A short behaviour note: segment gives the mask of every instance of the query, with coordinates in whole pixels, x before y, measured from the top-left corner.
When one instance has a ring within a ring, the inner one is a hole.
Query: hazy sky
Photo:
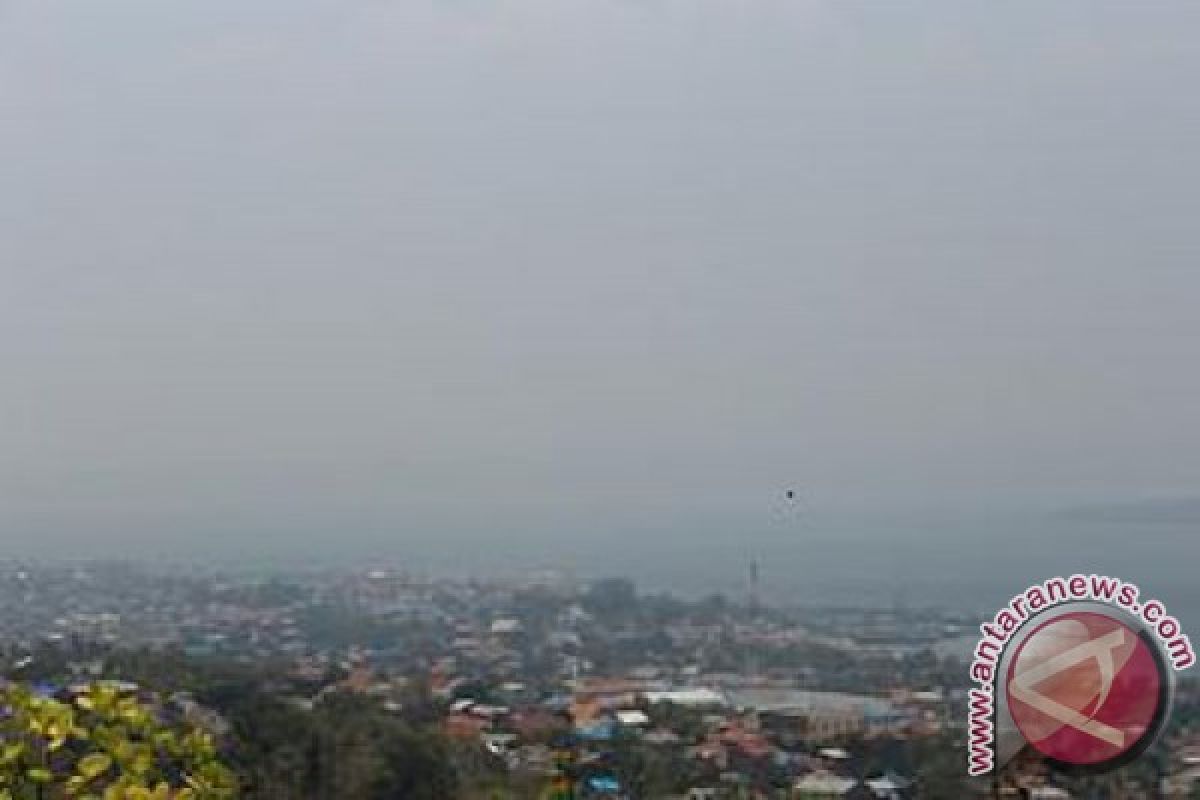
[[[260,533],[278,544],[469,541],[493,531],[683,533],[712,520],[756,526],[782,486],[797,485],[817,515],[877,517],[959,511],[997,513],[1195,495],[1200,474],[1200,149],[1200,3],[1182,2],[808,2],[804,0],[191,0],[0,0],[0,535],[15,548],[204,540],[227,550]]]

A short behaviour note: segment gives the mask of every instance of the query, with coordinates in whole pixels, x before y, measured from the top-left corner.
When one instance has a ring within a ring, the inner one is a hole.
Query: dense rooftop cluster
[[[312,571],[270,576],[130,567],[124,564],[0,565],[0,626],[9,677],[32,680],[138,679],[169,685],[172,707],[222,737],[247,738],[235,692],[211,675],[215,665],[253,676],[254,690],[296,718],[347,719],[368,709],[445,744],[458,797],[724,798],[728,797],[861,798],[961,797],[998,788],[966,783],[961,731],[967,674],[959,655],[974,623],[954,612],[925,609],[765,608],[753,600],[716,595],[691,600],[639,593],[628,580],[575,581],[544,573],[527,580],[429,579],[386,568]],[[1153,773],[1123,776],[1127,790],[1171,779],[1181,786],[1196,776],[1195,738],[1179,731]],[[1056,775],[1025,767],[999,787],[1050,797],[1068,790]],[[275,780],[264,767],[254,779],[264,786]]]

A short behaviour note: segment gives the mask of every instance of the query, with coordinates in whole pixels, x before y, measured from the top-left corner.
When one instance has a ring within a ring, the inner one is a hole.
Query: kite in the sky
[[[783,490],[781,496],[777,495],[775,500],[771,502],[770,516],[774,524],[793,524],[803,516],[804,508],[800,492],[792,487]]]

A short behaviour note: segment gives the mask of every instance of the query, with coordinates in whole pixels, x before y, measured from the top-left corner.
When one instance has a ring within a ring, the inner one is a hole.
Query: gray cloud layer
[[[699,521],[750,519],[783,484],[797,484],[824,511],[886,515],[893,508],[1021,508],[1193,490],[1200,470],[1196,399],[1200,102],[1196,3],[929,3],[484,0],[194,2],[11,0],[0,5],[0,414],[0,530],[14,542],[183,541],[203,533],[232,549],[248,531],[465,537],[478,530],[688,530]]]

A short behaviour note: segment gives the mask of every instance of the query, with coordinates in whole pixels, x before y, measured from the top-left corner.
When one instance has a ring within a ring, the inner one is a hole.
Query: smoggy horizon
[[[743,562],[749,552],[799,562],[806,550],[851,541],[860,552],[990,546],[1001,530],[1065,541],[1057,561],[1093,540],[1101,562],[1135,532],[1164,555],[1135,569],[1169,579],[1196,550],[1183,534],[1200,522],[1196,351],[1198,134],[1196,5],[927,3],[918,9],[859,3],[492,2],[219,2],[171,7],[135,0],[95,4],[17,0],[0,5],[0,248],[4,426],[0,427],[0,533],[11,554],[308,559],[386,557],[590,565],[614,551],[613,572],[683,553],[700,563]],[[780,508],[785,490],[797,491],[800,509]]]

